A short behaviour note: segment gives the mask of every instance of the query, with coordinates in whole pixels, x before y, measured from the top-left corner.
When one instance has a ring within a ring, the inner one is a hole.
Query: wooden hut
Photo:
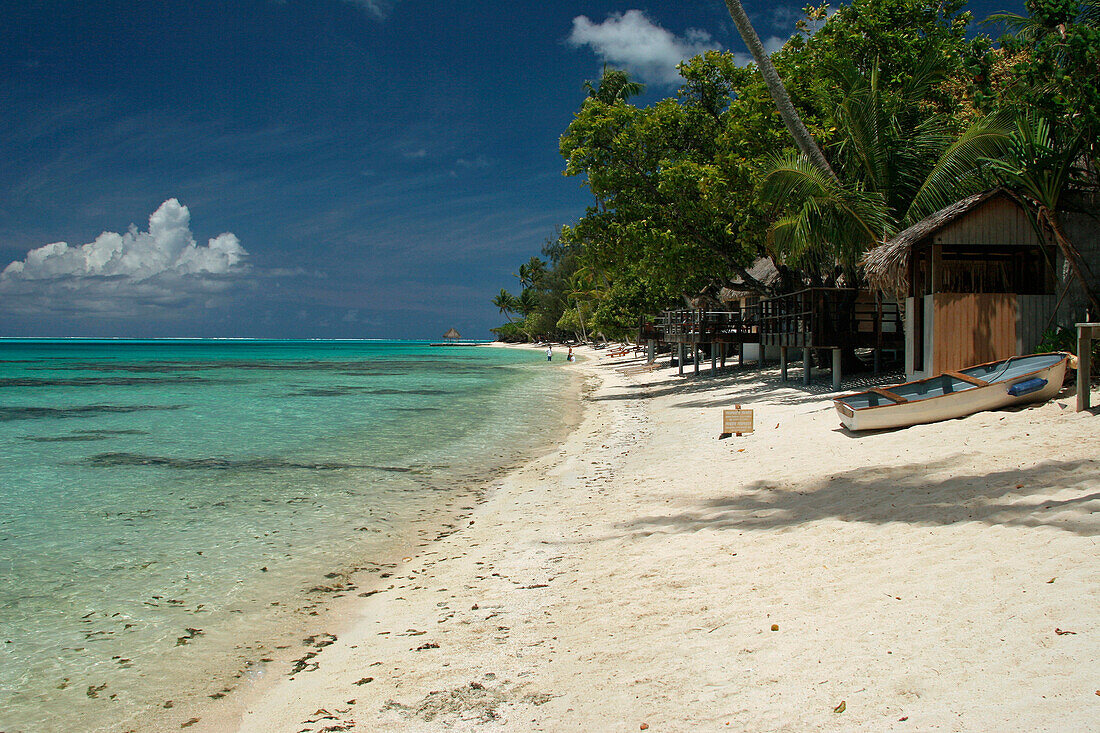
[[[695,373],[699,372],[698,350],[705,349],[710,355],[712,370],[725,365],[727,356],[737,354],[741,364],[746,358],[759,359],[757,346],[760,340],[757,324],[759,294],[742,284],[736,284],[733,288],[727,287],[687,299],[687,308],[665,311],[655,318],[642,320],[639,331],[639,343],[648,342],[648,358],[651,362],[655,357],[658,344],[675,345],[680,374],[683,374],[685,362],[690,355]],[[770,286],[780,275],[769,258],[759,258],[747,272],[757,281]]]
[[[906,375],[917,378],[1033,351],[1056,308],[1057,255],[1038,234],[1023,201],[1005,189],[997,188],[967,197],[920,221],[867,254],[863,263],[870,284],[905,300]]]
[[[776,347],[780,352],[781,379],[786,380],[790,349],[801,353],[804,384],[811,382],[811,353],[816,350],[831,350],[831,376],[834,389],[840,389],[842,353],[845,349],[867,349],[872,350],[875,368],[877,373],[883,351],[899,351],[903,348],[902,319],[897,302],[870,291],[852,288],[832,288],[814,287],[762,300],[759,304],[759,327],[761,348]]]
[[[460,334],[455,328],[451,328],[444,334],[443,338],[449,340],[456,341],[462,338]]]

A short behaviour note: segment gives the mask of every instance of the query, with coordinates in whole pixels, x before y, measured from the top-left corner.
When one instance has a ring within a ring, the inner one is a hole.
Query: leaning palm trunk
[[[783,83],[772,63],[739,0],[725,0],[728,10],[743,39],[753,56],[782,120],[794,139],[799,150],[816,166],[835,180],[836,176],[819,146],[805,127],[791,101]]]
[[[1068,238],[1061,226],[1055,213],[1046,207],[1041,205],[1038,214],[1038,220],[1046,225],[1051,232],[1063,255],[1081,284],[1089,304],[1090,314],[1092,318],[1100,317],[1100,300],[1092,289],[1088,275],[1088,268],[1079,251]]]

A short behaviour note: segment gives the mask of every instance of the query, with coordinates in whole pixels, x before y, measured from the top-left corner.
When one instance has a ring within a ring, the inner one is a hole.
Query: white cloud
[[[362,8],[377,18],[384,18],[388,13],[393,3],[382,0],[344,0],[348,3]]]
[[[235,234],[227,232],[210,239],[205,246],[198,246],[191,233],[189,209],[173,198],[164,202],[150,217],[148,231],[140,231],[132,224],[126,233],[103,232],[92,242],[79,246],[56,242],[31,250],[24,259],[10,263],[0,274],[0,291],[6,307],[21,312],[56,311],[92,311],[122,316],[139,312],[142,306],[169,307],[204,301],[209,304],[209,297],[227,291],[233,280],[247,269],[244,260],[248,255]]]
[[[773,35],[761,41],[766,52],[770,55],[776,53],[784,46],[789,39]]]
[[[605,61],[625,68],[646,82],[658,84],[677,84],[681,80],[675,68],[680,62],[709,50],[721,48],[707,32],[690,28],[680,37],[653,23],[641,10],[629,10],[622,14],[612,13],[603,23],[593,23],[586,15],[573,18],[573,28],[567,42],[576,47],[588,46]]]

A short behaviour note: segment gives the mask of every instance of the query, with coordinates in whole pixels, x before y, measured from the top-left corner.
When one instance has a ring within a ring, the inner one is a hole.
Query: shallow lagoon
[[[468,347],[435,348],[408,342],[105,341],[16,341],[0,341],[0,666],[0,730],[125,730],[126,722],[189,696],[215,697],[271,672],[297,650],[286,635],[309,626],[310,616],[323,610],[326,594],[352,592],[346,573],[365,568],[378,572],[393,553],[440,529],[444,509],[460,510],[477,500],[473,491],[498,469],[546,448],[564,429],[568,372],[531,351]]]

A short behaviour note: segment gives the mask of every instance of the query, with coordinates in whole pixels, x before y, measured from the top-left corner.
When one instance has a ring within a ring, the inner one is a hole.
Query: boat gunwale
[[[869,389],[843,395],[833,398],[834,405],[842,404],[854,413],[883,408],[895,407],[914,404],[955,395],[972,393],[976,390],[982,390],[1006,382],[994,381],[983,386],[971,385],[971,388],[955,392],[949,392],[921,399],[904,402],[895,402],[890,404],[870,405],[863,407],[855,407],[844,402],[848,398],[864,395],[874,391]],[[1013,381],[1031,377],[1041,372],[1049,370],[1068,360],[1072,354],[1068,352],[1057,351],[1015,356],[965,367],[964,369],[973,369],[1031,357],[1060,355],[1062,358],[1054,363],[1011,378]],[[900,387],[912,384],[920,384],[947,376],[944,372],[930,377],[894,385],[891,387]]]

